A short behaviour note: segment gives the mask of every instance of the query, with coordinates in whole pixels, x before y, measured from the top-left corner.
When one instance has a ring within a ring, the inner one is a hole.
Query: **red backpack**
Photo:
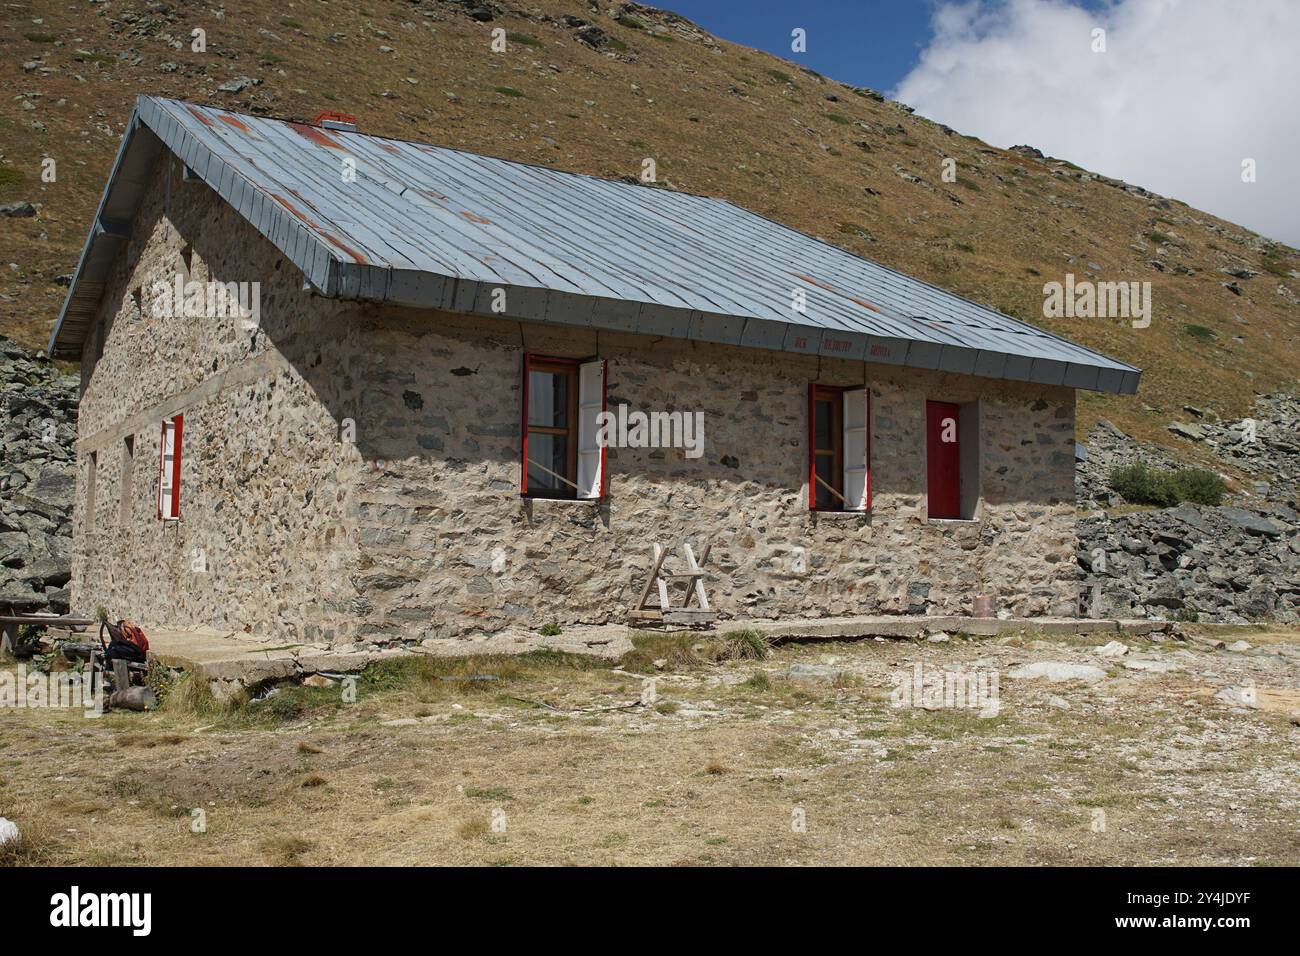
[[[101,643],[103,642],[103,632],[106,627],[110,638],[105,647],[105,660],[120,658],[139,663],[145,663],[149,644],[148,640],[141,628],[132,622],[122,619],[115,624],[108,621],[102,622],[100,635]]]

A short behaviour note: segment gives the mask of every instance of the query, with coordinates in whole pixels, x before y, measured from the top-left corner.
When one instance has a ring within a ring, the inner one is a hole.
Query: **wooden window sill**
[[[520,497],[522,501],[530,503],[541,503],[559,505],[598,505],[605,499],[601,498],[555,498],[540,496],[522,495]]]

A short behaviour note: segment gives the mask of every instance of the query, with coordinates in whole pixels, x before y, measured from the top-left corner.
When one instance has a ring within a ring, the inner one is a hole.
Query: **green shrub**
[[[539,633],[543,636],[559,636],[562,632],[561,627],[556,623],[552,622],[544,625],[540,628]]]
[[[17,633],[16,648],[27,648],[34,647],[44,638],[46,631],[46,626],[41,624],[30,623],[20,625]]]
[[[1112,469],[1109,479],[1109,487],[1130,503],[1170,507],[1185,501],[1208,505],[1217,505],[1221,503],[1225,490],[1222,478],[1213,472],[1197,468],[1186,468],[1174,470],[1153,469],[1141,461],[1133,464]]]
[[[1200,504],[1216,506],[1221,503],[1225,492],[1223,479],[1218,475],[1208,470],[1197,468],[1183,468],[1172,473],[1170,480],[1177,498],[1181,501],[1188,501]]]
[[[1167,477],[1168,473],[1149,468],[1144,462],[1137,462],[1130,465],[1118,467],[1112,470],[1109,479],[1109,487],[1130,503],[1155,505],[1165,507],[1175,504]]]

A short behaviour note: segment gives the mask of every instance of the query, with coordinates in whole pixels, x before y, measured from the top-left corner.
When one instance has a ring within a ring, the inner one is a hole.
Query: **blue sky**
[[[1097,172],[1141,185],[1300,248],[1300,128],[1293,95],[1300,86],[1300,2],[1293,0],[784,0],[656,0],[721,38],[776,54],[841,82],[873,88],[914,108],[917,113],[1000,147],[1028,144]],[[791,30],[806,30],[807,52],[791,51]]]
[[[773,0],[660,0],[660,5],[681,14],[716,36],[785,57],[842,82],[888,91],[914,66],[921,48],[930,39],[932,4],[924,0],[806,0],[802,3]],[[807,53],[797,54],[791,52],[791,30],[803,27],[807,36]]]

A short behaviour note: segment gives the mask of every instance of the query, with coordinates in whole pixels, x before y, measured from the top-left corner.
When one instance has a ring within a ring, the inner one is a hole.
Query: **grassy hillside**
[[[1083,424],[1103,414],[1136,435],[1172,443],[1163,425],[1187,403],[1239,418],[1255,394],[1291,385],[1300,377],[1300,253],[1223,220],[1058,161],[998,149],[910,114],[906,107],[802,69],[800,65],[713,38],[678,16],[631,4],[533,0],[515,6],[494,0],[309,0],[273,4],[228,0],[219,6],[167,2],[13,1],[0,10],[0,76],[9,92],[0,108],[0,205],[27,200],[39,206],[35,218],[0,218],[0,331],[35,347],[46,344],[91,217],[136,94],[160,94],[269,115],[308,118],[324,107],[356,113],[362,130],[441,144],[608,177],[634,177],[652,157],[662,186],[721,197],[1144,367],[1143,388],[1136,398],[1084,396]],[[1065,273],[1108,281],[1150,280],[1155,318],[1146,330],[1120,320],[1043,319],[1043,282],[1064,280]],[[507,52],[491,52],[492,29],[508,30]],[[57,182],[41,181],[44,157],[57,161]],[[190,50],[193,29],[206,30],[206,53]],[[957,181],[943,182],[944,158],[957,160]]]

